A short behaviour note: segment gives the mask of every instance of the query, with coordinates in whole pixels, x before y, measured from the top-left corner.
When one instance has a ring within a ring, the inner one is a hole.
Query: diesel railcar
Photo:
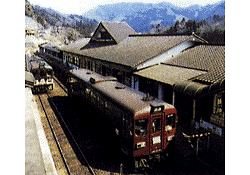
[[[34,85],[32,89],[35,92],[40,92],[49,90],[53,90],[53,84],[54,86],[53,79],[53,69],[49,64],[39,57],[37,56],[33,56],[33,58],[29,60],[30,67],[30,71],[33,75],[35,79]]]
[[[69,71],[68,84],[68,96],[80,96],[87,101],[110,121],[114,127],[114,131],[117,135],[119,139],[121,149],[127,156],[133,160],[134,168],[151,167],[151,162],[156,161],[154,160],[160,161],[163,155],[167,155],[171,145],[173,144],[176,131],[177,117],[177,112],[174,106],[171,105],[158,99],[155,99],[145,94],[134,89],[119,83],[115,77],[101,75],[86,69],[81,68],[79,69],[74,69]]]

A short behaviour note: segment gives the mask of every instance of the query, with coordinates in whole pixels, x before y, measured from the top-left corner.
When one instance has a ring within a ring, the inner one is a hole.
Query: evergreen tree
[[[183,25],[185,24],[185,18],[183,18],[180,24]]]
[[[187,34],[188,33],[196,32],[198,27],[198,25],[196,21],[197,20],[193,20],[189,19],[185,24]]]
[[[157,33],[160,33],[161,28],[161,24],[160,23],[158,24],[157,25],[156,27]]]
[[[179,23],[180,25],[179,20],[177,20],[175,24],[173,29],[174,31],[174,33],[178,33],[179,27]]]

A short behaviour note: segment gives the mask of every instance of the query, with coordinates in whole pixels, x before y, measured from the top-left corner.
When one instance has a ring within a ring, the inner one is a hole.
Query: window
[[[70,56],[68,54],[66,57],[66,60],[69,64],[70,60]]]
[[[91,101],[92,105],[96,105],[95,106],[97,105],[98,94],[92,91],[91,94]]]
[[[93,71],[93,68],[92,61],[87,61],[87,67],[86,68]]]
[[[74,59],[75,63],[74,64],[79,67],[80,67],[79,64],[79,57],[75,57],[75,61]]]
[[[155,118],[157,119],[153,119],[152,128],[152,132],[155,133],[161,131],[161,118]]]
[[[85,89],[86,99],[89,100],[90,98],[90,96],[91,90],[87,88]]]
[[[52,77],[53,75],[53,71],[51,70],[47,70],[47,77]]]
[[[135,120],[135,134],[138,138],[138,136],[143,136],[147,134],[148,130],[148,119],[137,119],[139,120]]]
[[[165,131],[168,131],[173,130],[171,129],[175,127],[175,114],[168,114],[170,115],[166,115],[166,120]]]
[[[109,33],[105,31],[101,31],[101,37],[102,39],[111,40],[110,34]]]
[[[108,33],[110,32],[108,32],[102,27],[100,27],[92,39],[92,41],[98,41],[102,42],[109,41],[113,41],[111,35]]]

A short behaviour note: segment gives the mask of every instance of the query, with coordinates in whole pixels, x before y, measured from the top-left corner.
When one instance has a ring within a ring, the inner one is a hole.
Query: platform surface
[[[30,89],[29,88],[25,88],[25,174],[27,175],[31,175],[35,174],[44,175],[57,174],[51,153],[49,147],[43,128],[40,118],[39,111],[38,111],[36,102],[34,97]]]

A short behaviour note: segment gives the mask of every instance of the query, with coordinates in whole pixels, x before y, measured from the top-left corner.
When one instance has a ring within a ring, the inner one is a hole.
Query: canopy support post
[[[191,125],[194,125],[195,123],[195,114],[196,102],[197,101],[193,100],[193,119],[192,117]]]

